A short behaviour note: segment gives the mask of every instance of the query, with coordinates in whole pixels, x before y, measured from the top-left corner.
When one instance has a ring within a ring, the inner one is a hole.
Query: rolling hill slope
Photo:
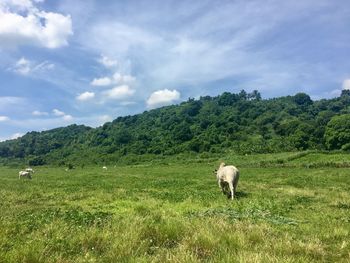
[[[291,96],[269,99],[261,99],[260,93],[256,91],[249,93],[242,91],[236,94],[226,92],[216,97],[205,96],[197,100],[191,99],[178,105],[174,105],[156,109],[132,116],[119,117],[113,121],[96,128],[92,128],[81,125],[76,125],[40,132],[30,132],[20,138],[0,143],[0,159],[5,160],[19,160],[26,161],[33,165],[39,165],[49,163],[62,164],[66,162],[83,163],[88,163],[100,161],[111,162],[125,155],[132,154],[139,155],[152,154],[170,155],[187,152],[201,153],[206,152],[216,153],[229,150],[239,153],[260,153],[315,149],[349,149],[350,138],[345,136],[342,141],[334,142],[334,137],[340,132],[350,130],[348,119],[350,111],[350,92],[345,90],[340,97],[326,100],[312,101],[307,94],[301,93]],[[337,120],[341,114],[343,120]]]

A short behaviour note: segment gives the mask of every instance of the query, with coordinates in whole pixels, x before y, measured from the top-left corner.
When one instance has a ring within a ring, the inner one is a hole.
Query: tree
[[[313,102],[310,97],[310,96],[304,93],[297,93],[294,97],[294,102],[300,106],[308,106],[312,104]]]
[[[220,97],[219,95],[218,104],[221,106],[228,106],[232,105],[239,99],[237,95],[236,94],[232,94],[228,92],[224,92]]]
[[[350,143],[350,114],[346,114],[342,115],[334,116],[328,123],[326,127],[325,136],[325,140],[327,148],[331,150],[336,149],[340,149],[345,145]]]
[[[350,90],[346,89],[343,89],[341,93],[341,97],[348,96],[350,96]]]
[[[191,151],[200,153],[209,151],[220,152],[230,149],[239,152],[249,152],[254,153],[286,151],[298,149],[337,149],[350,150],[350,144],[348,136],[349,130],[341,126],[346,124],[345,120],[338,121],[331,119],[337,115],[350,115],[350,93],[346,91],[339,98],[325,99],[313,102],[307,94],[301,93],[291,96],[269,99],[261,99],[259,91],[253,91],[248,94],[244,90],[237,94],[226,92],[221,95],[213,97],[206,96],[198,100],[192,98],[180,104],[155,109],[133,116],[120,117],[113,121],[93,129],[85,126],[74,125],[41,132],[31,132],[18,139],[0,142],[0,162],[6,158],[21,161],[30,160],[35,164],[40,164],[41,160],[49,164],[69,163],[78,164],[99,163],[104,160],[115,160],[127,154],[174,154]],[[42,159],[33,159],[35,156]]]
[[[28,161],[28,165],[31,166],[37,166],[44,165],[45,163],[45,161],[40,157],[34,157]]]
[[[241,90],[239,94],[238,95],[241,100],[247,100],[247,96],[248,96],[246,91],[245,90]]]
[[[247,99],[251,100],[255,100],[260,101],[261,99],[261,95],[259,91],[255,90],[254,90],[246,96],[249,98]]]
[[[175,127],[174,132],[174,136],[177,141],[182,142],[187,141],[191,139],[192,139],[193,135],[187,123],[183,122],[181,123]]]
[[[196,116],[199,112],[202,106],[202,102],[200,101],[189,100],[187,104],[183,107],[182,112],[184,114],[190,116]]]

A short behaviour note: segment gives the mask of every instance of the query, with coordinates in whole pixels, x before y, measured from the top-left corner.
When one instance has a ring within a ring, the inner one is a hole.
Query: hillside
[[[214,97],[206,96],[197,100],[191,99],[178,105],[169,106],[149,111],[133,116],[120,117],[97,128],[91,128],[81,125],[76,125],[40,132],[30,132],[19,139],[0,142],[0,157],[5,164],[8,160],[25,161],[32,165],[53,164],[64,164],[68,162],[88,164],[92,162],[115,162],[121,157],[127,155],[144,155],[148,154],[161,155],[170,155],[190,152],[201,153],[205,152],[218,153],[228,150],[241,154],[250,153],[267,153],[298,150],[319,149],[332,150],[337,149],[350,150],[350,91],[344,90],[339,98],[312,101],[307,94],[301,93],[291,96],[269,99],[261,99],[260,93],[256,91],[247,94],[243,89],[240,93],[236,94],[226,92],[219,96]]]

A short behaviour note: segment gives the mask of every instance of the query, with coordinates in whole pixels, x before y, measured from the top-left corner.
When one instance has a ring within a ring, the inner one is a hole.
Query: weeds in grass
[[[26,226],[28,229],[32,230],[36,229],[42,225],[51,223],[56,220],[62,220],[70,224],[82,227],[85,226],[93,226],[100,227],[107,223],[111,220],[112,214],[113,213],[109,213],[101,211],[94,212],[84,211],[78,208],[66,210],[59,209],[49,209],[38,212],[36,211],[32,211],[20,212],[17,217],[19,222]]]
[[[188,217],[223,217],[233,221],[238,220],[250,220],[253,222],[258,222],[263,221],[268,222],[274,224],[297,225],[298,224],[297,220],[296,220],[278,215],[275,215],[268,210],[262,210],[257,208],[255,209],[252,208],[244,210],[229,208],[215,208],[202,211],[192,211],[188,213]]]

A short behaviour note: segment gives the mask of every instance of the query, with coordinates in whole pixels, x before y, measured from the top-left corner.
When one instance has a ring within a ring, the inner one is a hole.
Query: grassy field
[[[18,179],[18,169],[0,167],[0,262],[213,262],[350,262],[350,167],[331,167],[326,154],[295,154],[244,156],[227,156],[227,162],[234,162],[241,170],[237,199],[232,202],[222,195],[211,172],[220,161],[214,160],[173,161],[155,164],[109,166],[107,171],[102,171],[101,166],[80,168],[67,172],[62,168],[45,167],[37,168],[32,180]],[[331,156],[332,163],[347,163],[350,155]],[[304,167],[309,162],[321,164],[314,168]]]

